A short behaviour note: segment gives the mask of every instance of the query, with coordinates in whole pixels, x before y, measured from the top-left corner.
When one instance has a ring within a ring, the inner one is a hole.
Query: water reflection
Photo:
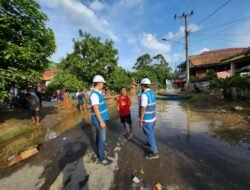
[[[185,135],[185,140],[188,141],[192,140],[192,138],[198,138],[207,134],[210,134],[210,137],[233,144],[242,142],[249,143],[250,141],[250,129],[247,122],[245,121],[243,117],[237,114],[225,113],[215,113],[193,110],[188,107],[181,106],[180,102],[174,101],[168,101],[158,100],[157,103],[157,129],[161,131],[162,136],[166,135],[168,136],[181,135]]]
[[[247,122],[240,115],[227,113],[211,113],[197,110],[193,110],[188,107],[181,106],[180,102],[176,101],[170,101],[158,100],[156,108],[157,110],[157,118],[156,131],[159,138],[166,142],[168,138],[181,139],[189,142],[200,139],[199,142],[205,143],[204,138],[207,140],[206,143],[211,143],[216,140],[223,141],[231,145],[246,143],[250,143],[250,129]],[[81,126],[84,123],[91,123],[89,111],[82,113],[78,112],[73,112],[64,117],[60,123],[49,129],[43,128],[36,128],[31,133],[25,134],[15,139],[0,146],[0,159],[5,159],[12,154],[16,153],[19,150],[30,145],[39,144],[45,140],[55,138],[63,132],[77,126]],[[136,127],[138,122],[138,101],[136,96],[132,98],[133,104],[130,111],[134,122],[134,127]],[[109,103],[109,110],[111,123],[115,122],[119,122],[118,118],[118,114],[115,101]]]

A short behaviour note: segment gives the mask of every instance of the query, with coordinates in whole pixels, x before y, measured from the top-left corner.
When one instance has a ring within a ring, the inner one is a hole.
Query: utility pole
[[[186,87],[188,90],[190,78],[190,68],[189,59],[188,48],[189,50],[188,41],[189,32],[188,29],[188,17],[192,16],[193,15],[193,11],[192,11],[188,14],[183,13],[181,16],[174,15],[174,19],[180,18],[178,19],[184,19],[185,21],[185,43],[186,59]]]

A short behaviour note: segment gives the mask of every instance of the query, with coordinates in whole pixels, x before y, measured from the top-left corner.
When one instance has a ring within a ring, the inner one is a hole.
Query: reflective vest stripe
[[[145,111],[145,114],[150,114],[155,113],[155,111]]]
[[[148,105],[146,107],[145,113],[144,115],[144,119],[142,119],[146,122],[154,122],[156,117],[155,106],[155,97],[154,93],[150,90],[143,92],[147,95],[148,99]]]
[[[106,103],[104,99],[104,96],[99,92],[95,90],[93,90],[90,96],[91,97],[93,93],[97,94],[100,103],[98,104],[98,108],[100,112],[102,119],[105,121],[109,119],[109,116],[107,107]],[[99,123],[99,122],[93,108],[93,106],[91,106],[91,110],[92,120],[93,123]]]
[[[109,111],[107,110],[109,109],[106,109],[100,112],[102,114]],[[93,111],[92,114],[92,115],[96,115]]]

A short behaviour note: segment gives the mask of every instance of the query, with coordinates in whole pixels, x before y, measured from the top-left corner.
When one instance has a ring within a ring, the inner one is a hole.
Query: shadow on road
[[[86,173],[85,167],[84,166],[83,159],[82,159],[86,152],[88,145],[80,141],[71,141],[73,142],[69,142],[64,145],[61,152],[62,156],[59,155],[55,156],[51,164],[47,165],[44,172],[41,176],[42,179],[45,175],[46,176],[44,185],[40,188],[41,190],[56,189],[82,189],[86,190],[88,189],[87,184],[89,177]]]

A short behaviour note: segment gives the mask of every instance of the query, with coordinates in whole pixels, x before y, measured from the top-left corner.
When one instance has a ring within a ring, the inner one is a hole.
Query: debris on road
[[[49,140],[57,138],[57,133],[55,132],[50,132],[48,136],[48,138]]]
[[[144,174],[144,170],[145,169],[141,168],[140,173],[143,174]]]
[[[133,182],[137,184],[141,183],[140,182],[140,179],[136,176],[134,175],[132,178]]]
[[[243,109],[243,107],[239,106],[235,106],[234,109],[236,111],[242,111]]]
[[[162,186],[163,187],[159,182],[154,185],[153,190],[162,190]]]
[[[12,166],[28,158],[37,154],[38,153],[37,146],[33,146],[28,148],[27,148],[18,154],[12,155],[12,156],[8,158],[8,161],[4,164],[7,168],[8,167]]]

